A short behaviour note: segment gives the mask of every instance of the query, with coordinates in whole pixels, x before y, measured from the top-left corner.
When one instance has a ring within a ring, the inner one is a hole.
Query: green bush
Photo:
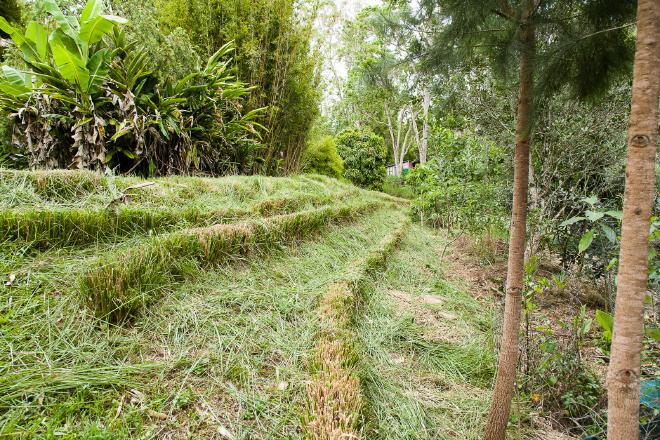
[[[383,192],[384,192],[393,196],[402,198],[411,199],[415,197],[415,192],[414,194],[413,188],[406,184],[405,179],[398,176],[393,176],[391,175],[386,177],[383,187]]]
[[[371,132],[352,130],[353,129],[344,131],[337,136],[337,146],[339,154],[344,162],[344,176],[356,185],[375,190],[382,190],[386,175],[387,150],[386,150],[383,138]]]
[[[504,164],[508,161],[504,150],[470,135],[459,137],[449,134],[437,147],[437,155],[435,159],[414,168],[406,177],[406,184],[414,190],[416,196],[411,205],[414,214],[424,222],[437,227],[480,233],[485,231],[496,232],[504,229],[508,218],[510,194],[507,177],[508,169]]]
[[[126,23],[125,18],[103,14],[100,0],[89,0],[79,17],[65,15],[53,0],[44,0],[40,4],[47,14],[44,23],[30,20],[24,32],[0,17],[0,29],[9,34],[19,50],[26,69],[3,66],[0,78],[0,109],[10,117],[15,141],[33,167],[95,169],[118,168],[122,171],[135,170],[151,174],[185,173],[198,170],[214,173],[237,171],[237,161],[258,146],[258,125],[255,120],[261,110],[243,113],[242,108],[250,89],[233,75],[228,57],[233,47],[224,45],[199,69],[192,68],[186,76],[174,83],[161,79],[148,68],[148,53],[126,38],[120,27]]]
[[[304,170],[307,172],[326,175],[332,177],[338,178],[342,176],[344,171],[344,167],[343,162],[337,151],[337,146],[334,140],[331,136],[326,136],[310,143],[307,148],[303,159],[304,165]]]

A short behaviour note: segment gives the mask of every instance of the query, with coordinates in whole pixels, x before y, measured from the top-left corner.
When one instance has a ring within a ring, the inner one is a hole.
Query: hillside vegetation
[[[38,172],[0,170],[0,270],[5,282],[0,307],[0,438],[332,438],[361,432],[368,438],[477,438],[488,398],[494,363],[490,332],[490,309],[447,281],[437,261],[446,241],[435,231],[409,223],[406,201],[319,176],[194,178],[176,177],[145,180],[66,171]]]

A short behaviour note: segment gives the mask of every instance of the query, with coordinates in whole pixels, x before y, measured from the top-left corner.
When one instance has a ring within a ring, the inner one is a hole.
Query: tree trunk
[[[534,82],[535,32],[534,26],[527,16],[521,27],[521,36],[522,50],[520,64],[520,79],[517,110],[516,133],[516,141],[514,159],[514,185],[508,261],[506,294],[502,336],[494,391],[485,433],[486,440],[504,440],[514,389],[518,357],[518,340],[520,327],[521,299],[523,283],[528,184],[530,140],[533,121]]]
[[[656,0],[639,0],[637,16],[637,36],[632,95],[632,103],[629,124],[626,175],[617,295],[615,304],[614,327],[607,381],[608,391],[608,440],[634,440],[639,438],[640,372],[640,353],[642,348],[644,307],[643,302],[647,286],[648,233],[654,194],[656,149],[658,129],[658,98],[660,82],[660,2]]]
[[[421,164],[425,164],[427,161],[428,141],[429,121],[429,109],[431,101],[431,94],[429,89],[425,89],[423,92],[423,97],[422,108],[424,121],[423,122],[423,126],[421,142],[418,147],[419,151],[419,159]]]
[[[394,161],[394,165],[395,175],[398,176],[400,175],[400,171],[398,165],[398,161],[397,159],[399,154],[397,138],[395,138],[394,129],[392,122],[388,103],[385,100],[384,105],[384,111],[386,115],[387,119],[388,127],[388,131],[390,135],[392,149]]]

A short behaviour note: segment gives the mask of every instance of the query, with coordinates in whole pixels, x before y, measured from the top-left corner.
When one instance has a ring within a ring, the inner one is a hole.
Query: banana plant
[[[44,24],[34,21],[29,22],[24,32],[10,25],[4,18],[0,17],[0,29],[7,33],[21,51],[23,59],[34,77],[37,85],[51,85],[54,90],[61,89],[64,81],[76,92],[82,95],[88,95],[97,92],[107,73],[110,54],[108,48],[95,48],[94,46],[111,33],[116,26],[126,24],[127,20],[121,17],[103,14],[101,0],[89,0],[84,7],[79,21],[75,16],[65,16],[54,0],[42,0],[42,7],[55,22],[55,29],[50,33]],[[8,93],[26,93],[23,89],[13,90],[6,88]],[[13,84],[5,74],[3,84]]]
[[[9,35],[20,50],[27,71],[5,66],[0,73],[0,106],[14,122],[17,144],[31,160],[31,166],[92,168],[104,170],[108,167],[125,167],[132,170],[141,165],[143,171],[163,174],[201,169],[215,174],[226,171],[260,145],[260,131],[266,130],[257,122],[264,112],[261,108],[243,114],[242,103],[252,89],[235,78],[231,65],[232,44],[227,44],[212,55],[202,69],[196,69],[178,82],[162,81],[150,70],[146,52],[134,41],[129,41],[122,29],[125,19],[103,13],[101,0],[88,0],[79,17],[65,15],[54,0],[40,0],[39,5],[48,17],[46,24],[30,21],[23,32],[0,18],[0,28]]]

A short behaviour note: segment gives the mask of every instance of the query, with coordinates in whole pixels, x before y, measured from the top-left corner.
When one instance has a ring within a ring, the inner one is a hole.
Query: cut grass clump
[[[111,190],[108,177],[98,173],[90,171],[57,170],[41,171],[21,171],[0,169],[0,180],[4,185],[14,185],[18,183],[31,186],[33,191],[39,196],[45,199],[56,201],[71,200],[92,193],[96,193]]]
[[[51,208],[56,207],[76,207],[100,210],[106,207],[124,204],[136,204],[145,207],[163,208],[180,207],[214,210],[219,206],[244,207],[247,203],[269,198],[273,199],[312,195],[323,196],[344,192],[376,198],[376,193],[371,193],[329,178],[321,182],[302,176],[280,178],[260,176],[231,176],[220,178],[208,178],[179,176],[152,178],[147,180],[136,177],[102,175],[87,171],[24,171],[0,169],[0,207],[6,209],[19,209],[29,207]]]
[[[260,221],[255,220],[236,224],[223,224],[181,231],[154,238],[146,244],[103,258],[81,277],[80,288],[83,295],[98,317],[117,324],[133,317],[147,304],[157,297],[160,290],[169,284],[181,280],[185,275],[195,271],[198,266],[218,265],[307,236],[331,222],[349,219],[376,208],[378,204],[372,201],[358,204],[330,207],[271,217]]]
[[[252,206],[252,211],[261,216],[270,216],[278,214],[287,213],[294,211],[302,207],[307,205],[316,207],[328,204],[337,203],[359,194],[357,191],[341,191],[333,194],[299,194],[301,195],[265,199],[258,201]]]
[[[0,213],[0,240],[21,240],[41,249],[57,246],[80,245],[92,243],[114,237],[120,237],[138,233],[151,233],[156,234],[164,232],[179,224],[197,224],[210,222],[217,223],[231,221],[248,216],[250,211],[230,209],[206,213],[193,209],[167,209],[157,210],[141,208],[125,207],[117,210],[105,210],[97,211],[80,208],[9,210]]]
[[[358,359],[352,322],[354,312],[358,302],[357,296],[362,282],[369,273],[384,265],[388,256],[400,240],[408,226],[408,222],[394,233],[385,237],[381,243],[363,259],[353,263],[346,278],[339,280],[330,286],[321,300],[319,311],[321,329],[316,351],[315,378],[308,387],[309,409],[305,426],[310,438],[322,440],[329,440],[359,437],[363,399],[357,369]]]

